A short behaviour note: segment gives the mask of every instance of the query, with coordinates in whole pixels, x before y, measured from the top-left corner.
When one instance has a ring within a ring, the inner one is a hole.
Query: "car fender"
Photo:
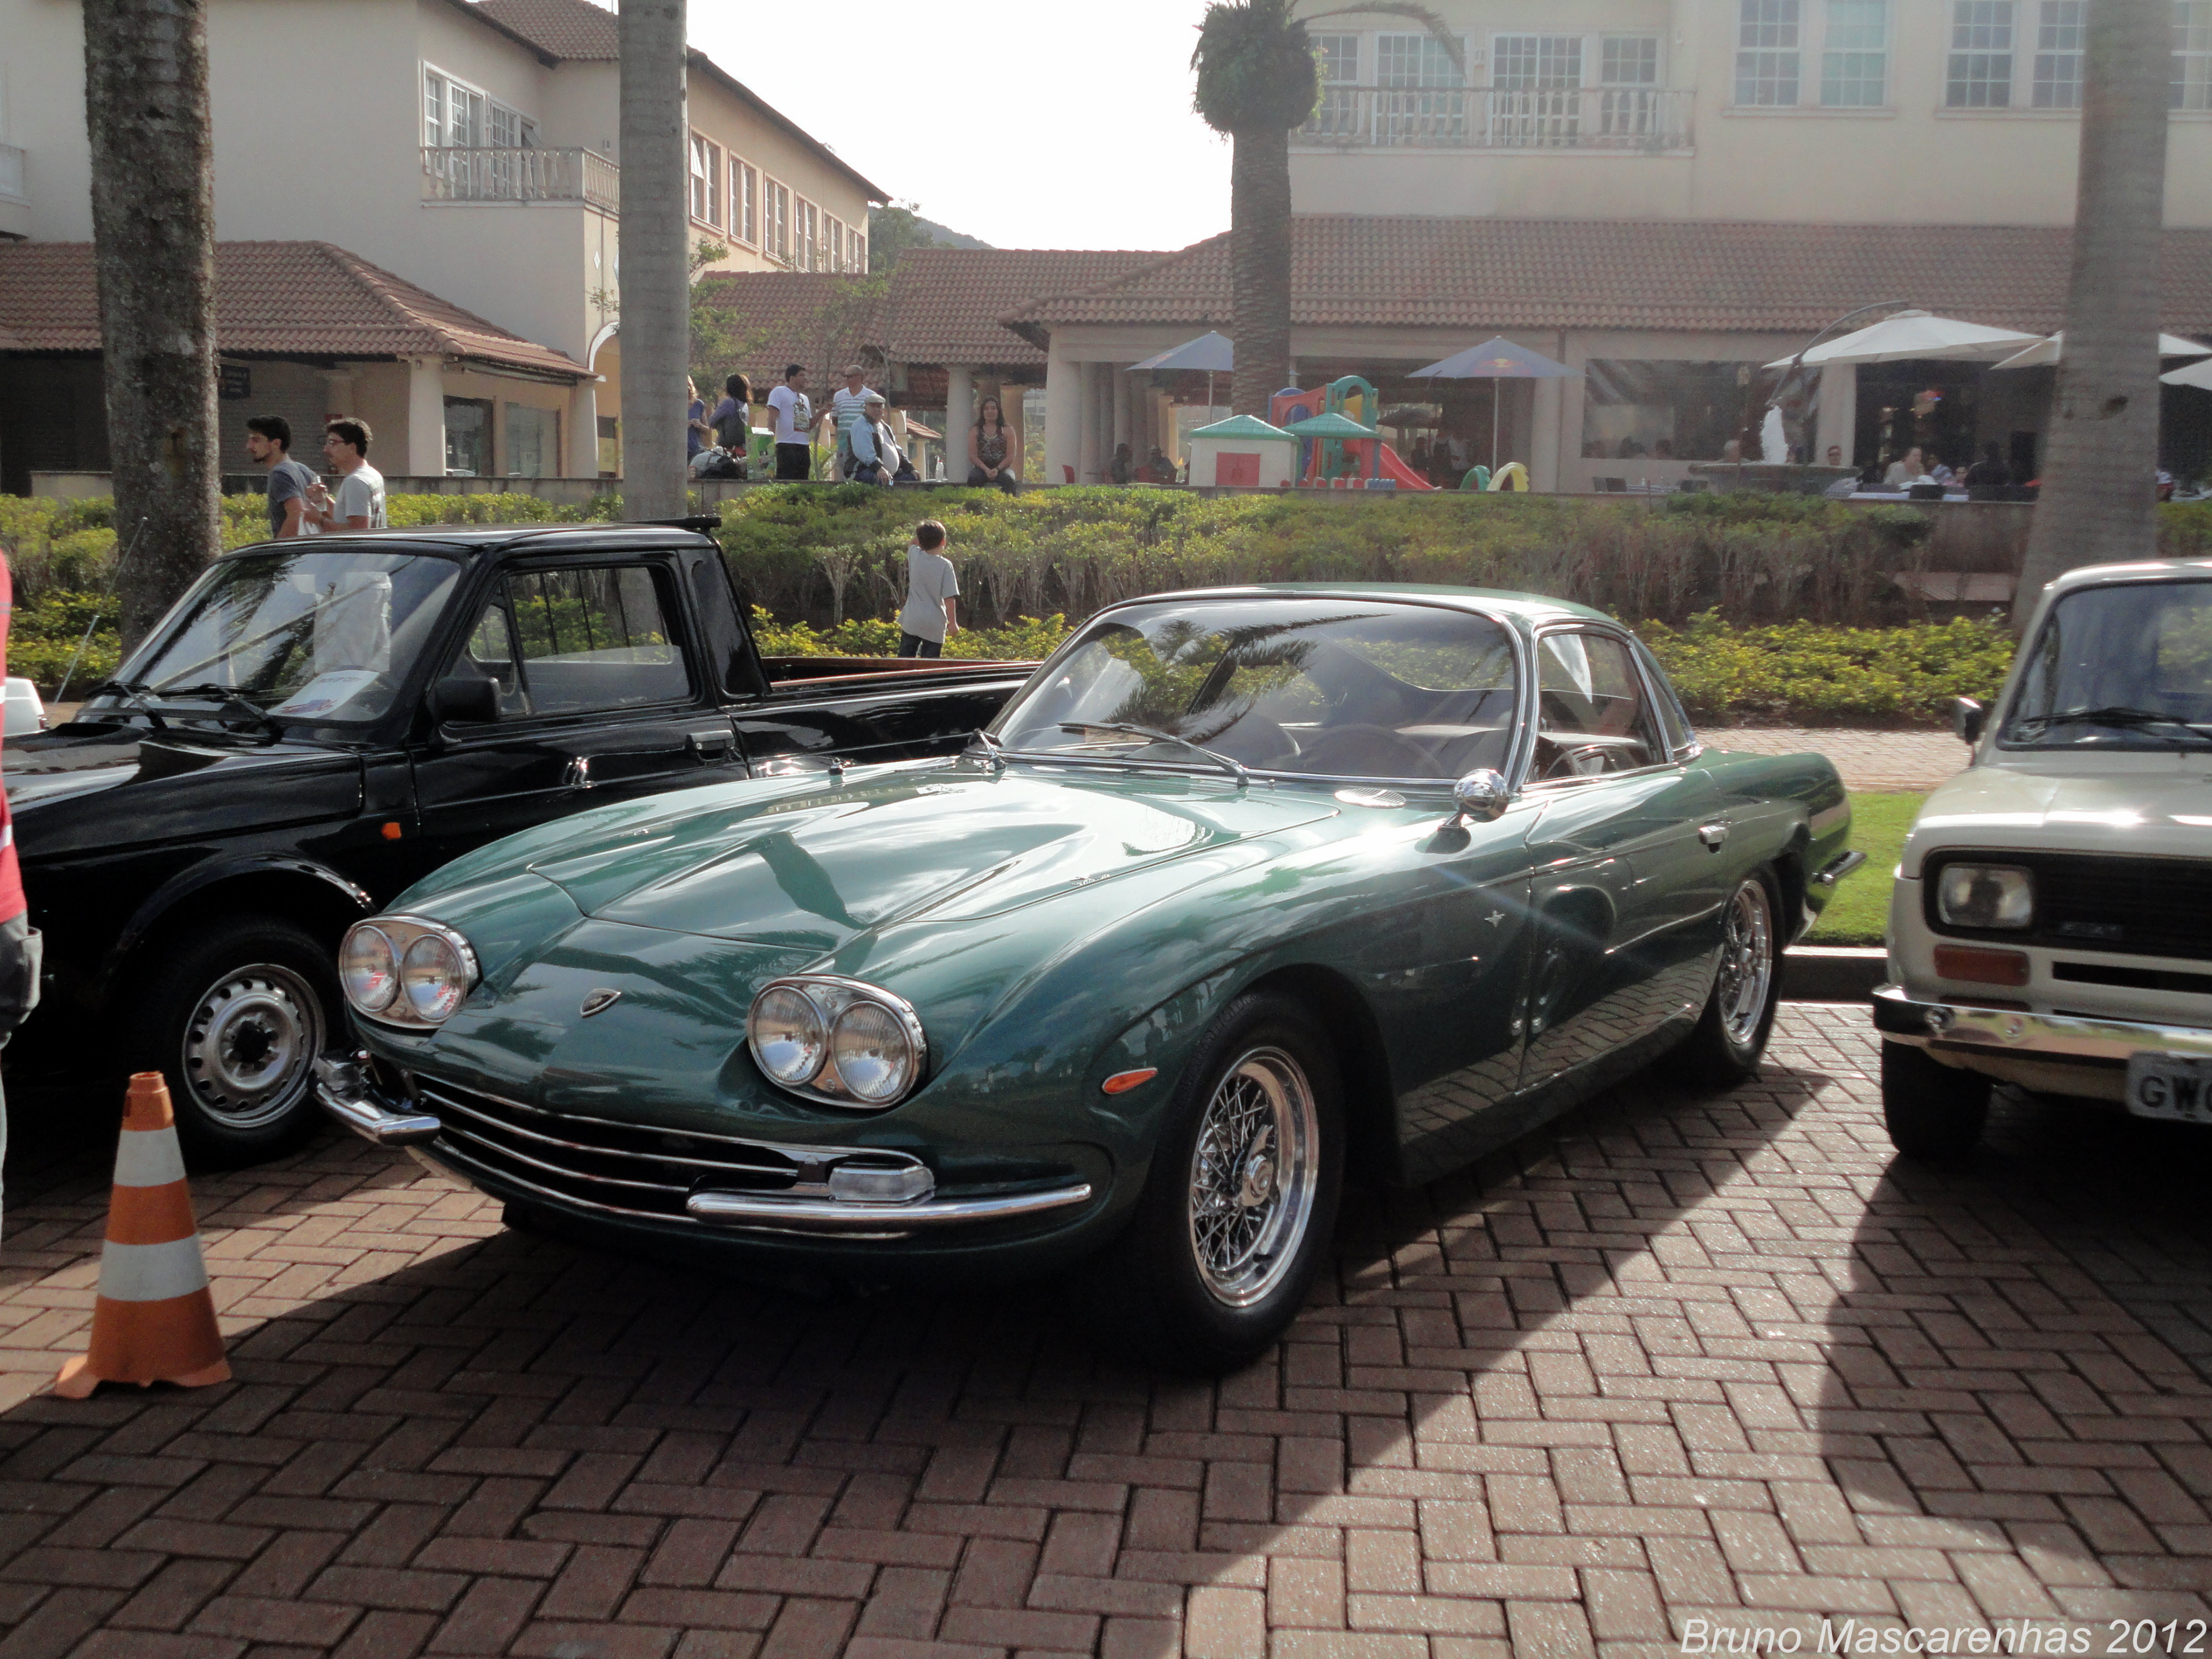
[[[104,1001],[114,988],[125,963],[143,944],[184,903],[222,883],[243,879],[276,879],[314,884],[311,890],[358,915],[371,915],[376,905],[368,890],[335,870],[315,860],[294,854],[269,853],[214,858],[191,866],[168,878],[139,905],[103,959],[94,988],[95,998]]]

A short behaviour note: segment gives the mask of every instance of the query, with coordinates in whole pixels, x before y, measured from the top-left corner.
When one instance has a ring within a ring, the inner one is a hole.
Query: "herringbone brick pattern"
[[[88,1321],[105,1177],[83,1157],[9,1203],[0,1358],[0,1659],[383,1659],[502,1654],[560,1659],[1192,1655],[1194,1659],[1423,1659],[1677,1652],[1693,1620],[1816,1633],[1822,1616],[1867,1628],[2203,1618],[2212,1571],[2212,1388],[2198,1368],[2212,1352],[2212,1145],[2068,1108],[2010,1102],[1991,1152],[1964,1173],[1893,1171],[1870,1084],[1875,1050],[1858,1011],[1791,1007],[1762,1078],[1717,1099],[1634,1082],[1467,1176],[1353,1204],[1335,1273],[1277,1354],[1218,1385],[1153,1378],[1097,1350],[1062,1292],[1024,1289],[811,1299],[500,1231],[495,1208],[392,1155],[334,1139],[283,1165],[196,1183],[239,1380],[202,1393],[111,1391],[76,1406],[37,1393]]]

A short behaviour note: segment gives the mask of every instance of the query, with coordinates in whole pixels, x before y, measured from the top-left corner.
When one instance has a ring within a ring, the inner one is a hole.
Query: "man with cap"
[[[850,458],[845,481],[890,486],[902,459],[890,427],[884,420],[885,401],[881,394],[872,391],[866,392],[861,413],[848,430],[840,454]]]
[[[845,386],[835,392],[822,420],[836,422],[832,448],[841,455],[850,447],[848,438],[854,423],[861,418],[867,398],[878,395],[865,385],[865,368],[855,362],[844,368]]]

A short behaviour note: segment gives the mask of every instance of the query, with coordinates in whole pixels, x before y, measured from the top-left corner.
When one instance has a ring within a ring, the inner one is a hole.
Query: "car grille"
[[[2200,960],[2212,958],[2212,860],[2166,857],[2112,857],[2013,852],[1948,853],[1931,866],[1925,888],[1930,927],[1942,933],[2078,950]],[[1962,861],[2002,863],[2031,869],[2036,882],[2036,926],[2027,933],[1966,930],[1945,926],[1936,914],[1936,877],[1943,865]]]
[[[433,1150],[588,1207],[697,1224],[686,1212],[685,1201],[693,1191],[822,1193],[827,1168],[806,1150],[556,1113],[418,1076],[419,1098],[443,1125]],[[843,1149],[823,1149],[823,1159],[848,1156]]]

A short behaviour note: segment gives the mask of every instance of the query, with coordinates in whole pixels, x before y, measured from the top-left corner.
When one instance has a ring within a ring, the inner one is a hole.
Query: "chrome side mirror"
[[[1978,700],[1960,696],[1954,701],[1952,712],[1954,732],[1960,740],[1971,747],[1976,744],[1983,733],[1988,712]]]
[[[1453,787],[1453,799],[1456,811],[1455,822],[1492,823],[1504,815],[1511,798],[1504,776],[1495,769],[1483,769],[1468,773],[1456,781]]]

